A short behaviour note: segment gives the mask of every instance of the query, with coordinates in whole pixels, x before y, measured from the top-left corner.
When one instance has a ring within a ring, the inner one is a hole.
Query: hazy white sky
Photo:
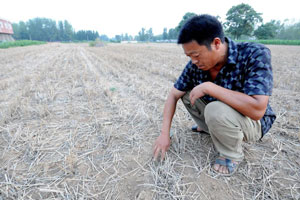
[[[147,29],[152,28],[155,35],[162,33],[165,26],[167,29],[176,27],[186,12],[193,12],[197,14],[207,14],[218,15],[224,20],[227,12],[232,6],[242,3],[247,3],[258,12],[262,14],[265,23],[272,19],[281,20],[289,19],[299,21],[300,19],[300,0],[280,0],[276,1],[266,0],[190,0],[121,0],[63,0],[2,0],[0,3],[0,17],[13,22],[25,21],[37,17],[43,17],[55,20],[68,20],[76,31],[81,30],[94,30],[99,32],[99,34],[105,34],[112,37],[118,34],[127,33],[134,36],[138,34],[142,27]]]

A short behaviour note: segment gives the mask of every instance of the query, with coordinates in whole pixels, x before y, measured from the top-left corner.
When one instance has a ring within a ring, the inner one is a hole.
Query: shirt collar
[[[230,64],[236,64],[237,56],[238,56],[237,47],[236,43],[234,41],[227,37],[225,37],[225,40],[228,44],[228,54],[227,63]]]

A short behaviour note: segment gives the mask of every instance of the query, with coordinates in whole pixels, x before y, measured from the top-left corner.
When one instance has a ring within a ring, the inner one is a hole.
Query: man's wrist
[[[163,136],[168,136],[168,138],[170,134],[169,130],[168,132],[166,131],[162,131],[161,134]]]
[[[210,82],[205,82],[204,92],[206,95],[210,95],[211,94],[210,90],[211,91],[214,85],[214,83]]]

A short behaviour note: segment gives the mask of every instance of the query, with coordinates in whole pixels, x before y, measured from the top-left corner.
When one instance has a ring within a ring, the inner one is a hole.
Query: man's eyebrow
[[[196,51],[192,51],[190,52],[185,52],[186,55],[191,54],[199,53]]]
[[[200,54],[200,53],[196,51],[191,51],[193,52],[184,53],[188,56],[194,54]]]

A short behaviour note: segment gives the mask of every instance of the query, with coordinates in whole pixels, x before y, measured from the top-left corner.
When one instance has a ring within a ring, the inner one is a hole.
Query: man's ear
[[[212,43],[212,46],[214,46],[216,50],[219,50],[222,43],[221,39],[218,37],[214,38],[214,39]]]

